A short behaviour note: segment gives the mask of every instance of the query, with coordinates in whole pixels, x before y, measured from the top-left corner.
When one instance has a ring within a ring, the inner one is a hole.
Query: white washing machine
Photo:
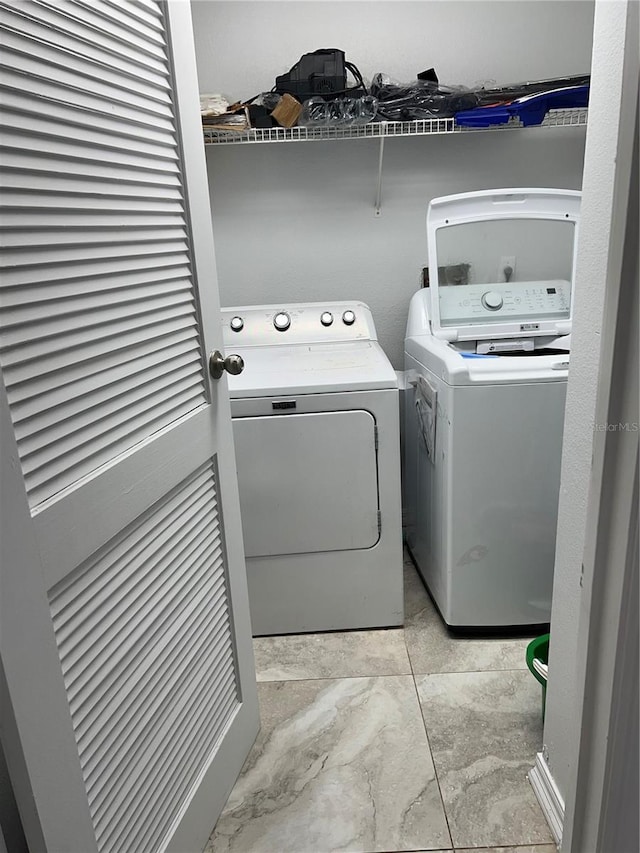
[[[242,374],[228,376],[253,632],[260,635],[396,626],[403,623],[402,554],[398,393],[396,373],[378,343],[371,311],[360,301],[228,308],[222,310],[225,353],[238,353],[246,363]]]
[[[580,194],[574,191],[515,189],[463,194],[432,200],[427,215],[430,286],[414,294],[410,304],[405,343],[406,392],[403,479],[407,546],[445,622],[454,629],[547,625],[550,617],[566,386],[568,372],[573,291]]]

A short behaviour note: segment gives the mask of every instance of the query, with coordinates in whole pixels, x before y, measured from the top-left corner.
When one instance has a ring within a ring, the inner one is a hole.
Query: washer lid
[[[431,330],[434,336],[449,341],[568,334],[571,328],[576,252],[581,193],[577,191],[552,189],[503,189],[460,194],[434,199],[428,204],[427,231],[431,304],[430,308]]]

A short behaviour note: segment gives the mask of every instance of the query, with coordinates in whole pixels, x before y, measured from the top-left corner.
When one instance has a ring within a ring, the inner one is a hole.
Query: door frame
[[[568,853],[610,851],[611,830],[628,816],[632,786],[619,785],[634,761],[637,774],[637,752],[630,754],[633,738],[624,747],[624,733],[630,729],[629,704],[638,688],[637,649],[637,593],[632,597],[638,566],[638,100],[639,89],[638,4],[632,0],[595,0],[594,59],[587,140],[579,265],[584,264],[577,290],[585,309],[575,320],[565,427],[565,444],[555,573],[550,655],[543,753],[539,753],[530,778],[559,847]],[[637,816],[637,794],[631,814]]]

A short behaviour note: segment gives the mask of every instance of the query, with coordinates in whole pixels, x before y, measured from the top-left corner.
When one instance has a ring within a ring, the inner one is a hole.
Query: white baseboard
[[[565,809],[564,802],[542,753],[537,753],[535,765],[529,773],[528,777],[557,845],[561,844]]]

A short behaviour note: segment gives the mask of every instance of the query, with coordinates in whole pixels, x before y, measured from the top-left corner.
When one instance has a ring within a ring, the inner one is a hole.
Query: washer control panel
[[[362,302],[337,302],[333,303],[311,303],[290,305],[250,306],[222,309],[223,332],[226,345],[258,346],[285,343],[289,344],[377,339],[370,309]]]
[[[570,305],[571,287],[568,281],[555,280],[551,281],[486,284],[439,287],[439,299],[440,319],[442,326],[449,325],[483,323],[494,321],[540,320],[562,318],[568,318],[570,314]]]

